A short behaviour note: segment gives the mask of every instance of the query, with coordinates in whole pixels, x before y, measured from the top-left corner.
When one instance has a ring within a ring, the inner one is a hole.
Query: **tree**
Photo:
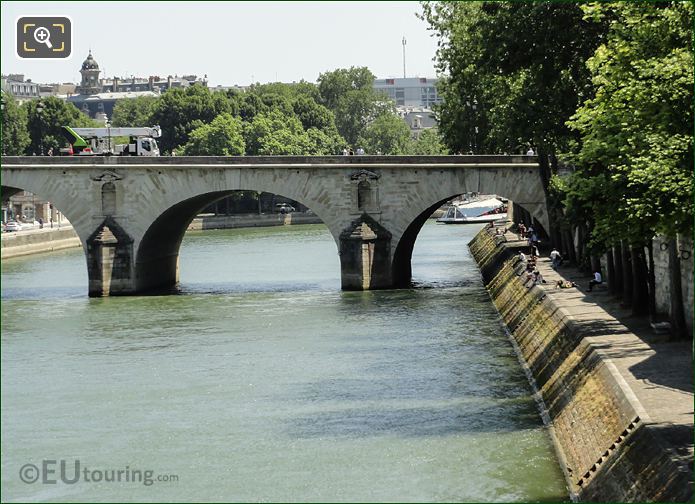
[[[312,145],[310,139],[303,129],[300,120],[295,116],[288,116],[276,109],[271,111],[259,114],[249,123],[245,123],[244,133],[248,155],[299,155],[308,154],[311,150]]]
[[[440,40],[437,55],[437,65],[440,72],[449,76],[440,81],[439,90],[444,102],[436,108],[445,143],[453,151],[522,152],[530,144],[538,147],[542,154],[565,150],[577,135],[564,124],[591,90],[591,83],[585,63],[601,42],[606,29],[605,23],[593,23],[585,20],[580,5],[550,2],[424,2],[423,15]]]
[[[140,96],[133,99],[125,99],[117,101],[114,107],[111,124],[115,127],[142,127],[153,126],[152,117],[158,98],[150,96]]]
[[[308,152],[305,153],[308,155],[338,155],[347,145],[344,139],[339,134],[335,128],[326,130],[322,130],[312,127],[306,130],[306,134],[310,142],[310,147]]]
[[[335,129],[335,119],[333,113],[324,106],[319,104],[314,100],[307,96],[299,96],[294,101],[292,105],[293,110],[301,122],[306,131],[310,128],[315,128],[321,130]]]
[[[418,138],[411,141],[406,154],[415,155],[446,155],[450,152],[443,143],[440,134],[436,128],[429,128],[421,132]]]
[[[669,248],[675,249],[679,233],[692,241],[693,223],[693,153],[692,149],[693,99],[692,3],[665,2],[658,5],[644,3],[592,4],[583,7],[587,19],[597,22],[609,22],[610,28],[606,41],[588,62],[596,89],[594,96],[584,102],[567,124],[581,134],[581,143],[572,159],[578,168],[568,185],[568,195],[587,203],[587,212],[592,222],[591,243],[598,251],[620,242],[629,248],[633,277],[631,299],[634,313],[654,308],[655,284],[651,246],[654,235],[660,234],[669,239]],[[686,336],[678,255],[670,249],[671,319],[673,333],[681,337]],[[650,272],[646,271],[645,246],[648,250]]]
[[[318,89],[315,84],[303,80],[297,83],[281,83],[279,82],[263,84],[253,84],[248,91],[255,94],[262,96],[266,94],[274,94],[283,96],[291,101],[303,96],[316,101],[320,100]]]
[[[384,95],[377,93],[372,89],[359,89],[349,91],[339,98],[334,114],[336,118],[336,126],[339,132],[350,145],[355,145],[359,137],[367,126],[380,116],[386,114],[395,115],[395,104]]]
[[[598,201],[592,190],[580,194],[585,201],[592,202],[592,217],[595,222],[593,240],[598,243],[609,243],[617,239],[625,239],[632,243],[641,242],[657,233],[672,237],[679,233],[693,234],[693,173],[692,128],[693,122],[692,3],[674,2],[657,8],[648,3],[598,4],[584,7],[587,17],[599,21],[612,19],[608,40],[588,62],[596,88],[595,96],[584,102],[568,124],[581,135],[581,146],[572,158],[579,169],[572,188],[578,187],[577,179],[599,179],[613,197]]]
[[[410,129],[403,119],[396,115],[388,114],[383,114],[378,117],[368,126],[363,131],[358,141],[358,145],[364,148],[367,153],[372,154],[397,155],[406,153],[409,149],[410,143]]]
[[[26,109],[19,106],[13,96],[8,93],[2,92],[2,102],[3,106],[2,115],[2,154],[13,156],[23,155],[30,142],[27,121]]]
[[[350,145],[354,145],[365,127],[382,114],[395,112],[394,104],[387,95],[373,89],[374,75],[367,67],[352,67],[348,69],[339,69],[321,74],[318,79],[318,88],[322,103],[334,113],[336,126],[340,134]]]
[[[240,95],[238,100],[239,114],[244,121],[251,121],[259,114],[268,111],[269,109],[262,101],[259,95],[247,92]]]
[[[320,74],[318,78],[318,90],[322,103],[332,110],[335,110],[341,97],[353,90],[371,90],[375,79],[374,74],[366,67],[351,67],[348,69],[338,69]]]
[[[232,107],[227,94],[214,92],[203,86],[193,85],[184,89],[178,88],[170,89],[161,96],[154,106],[151,121],[161,126],[162,136],[159,143],[164,152],[169,152],[177,147],[187,143],[190,132],[203,123],[209,123],[220,114],[232,112]]]
[[[181,153],[185,155],[213,155],[222,156],[243,155],[245,152],[245,142],[243,136],[243,128],[241,120],[227,113],[223,113],[218,116],[210,123],[199,127],[193,130],[189,136],[189,140],[182,148]]]
[[[103,125],[96,122],[81,112],[72,104],[55,97],[47,97],[40,100],[33,100],[23,103],[22,108],[26,111],[28,129],[31,141],[26,150],[26,154],[45,154],[51,149],[57,153],[66,143],[62,130],[62,126],[81,127],[103,127]]]

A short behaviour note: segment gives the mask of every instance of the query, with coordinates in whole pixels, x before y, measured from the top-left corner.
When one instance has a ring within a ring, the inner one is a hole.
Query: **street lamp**
[[[478,102],[475,96],[474,95],[472,107],[473,113],[474,130],[473,141],[473,145],[476,153],[478,151],[477,136],[478,132],[477,119],[477,108]]]
[[[5,108],[6,106],[4,92],[0,97],[0,109],[2,117],[2,133],[4,134],[6,131],[6,125]],[[5,148],[5,142],[3,142],[2,147],[2,155],[6,155]]]
[[[108,146],[108,150],[107,154],[111,154],[112,153],[111,144],[111,135],[110,131],[111,125],[110,121],[107,119],[105,124],[107,128]]]
[[[40,151],[40,155],[43,155],[43,121],[42,116],[44,109],[44,105],[40,100],[37,105],[36,110],[38,116],[39,124],[39,133]]]

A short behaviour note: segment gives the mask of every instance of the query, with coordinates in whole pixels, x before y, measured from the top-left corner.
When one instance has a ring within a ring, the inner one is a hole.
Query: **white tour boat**
[[[490,222],[507,219],[507,203],[496,197],[487,197],[478,199],[459,202],[454,202],[448,206],[443,215],[437,219],[437,222],[448,224],[477,223]]]

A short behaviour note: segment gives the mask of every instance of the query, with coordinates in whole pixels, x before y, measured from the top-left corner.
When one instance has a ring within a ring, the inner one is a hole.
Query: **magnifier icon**
[[[50,49],[53,47],[50,41],[50,33],[48,29],[44,27],[38,27],[34,32],[34,39],[39,43],[45,44]]]

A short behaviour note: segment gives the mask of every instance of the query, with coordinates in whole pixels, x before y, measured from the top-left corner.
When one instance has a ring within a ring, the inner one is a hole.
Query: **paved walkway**
[[[541,288],[562,307],[575,317],[586,337],[609,357],[633,392],[647,414],[646,423],[654,424],[670,447],[678,464],[689,465],[689,472],[693,472],[693,417],[694,411],[692,341],[667,341],[668,335],[656,335],[646,316],[633,316],[629,308],[625,308],[610,294],[605,285],[588,292],[588,284],[592,276],[581,272],[571,266],[560,266],[557,271],[552,270],[549,257],[540,257],[536,266],[546,281]],[[569,280],[577,284],[578,288],[560,289],[555,286],[558,279]],[[508,242],[518,241],[518,235],[508,232],[506,236]]]

